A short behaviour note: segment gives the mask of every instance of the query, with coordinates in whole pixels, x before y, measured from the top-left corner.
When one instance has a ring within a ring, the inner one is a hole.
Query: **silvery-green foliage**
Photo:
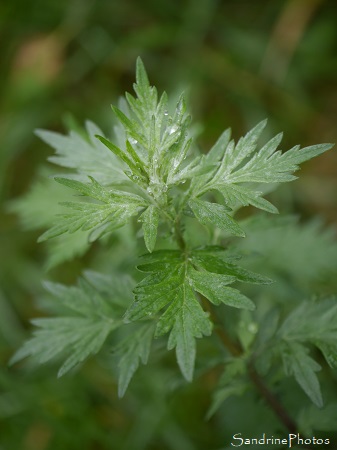
[[[270,213],[278,213],[277,208],[264,197],[267,190],[262,185],[293,181],[301,163],[330,149],[332,144],[315,145],[301,149],[297,146],[286,152],[277,150],[283,135],[277,135],[260,148],[258,142],[267,121],[262,121],[236,143],[231,137],[230,129],[225,131],[207,154],[200,155],[194,146],[189,128],[190,122],[184,95],[180,97],[175,109],[170,111],[166,92],[159,96],[155,87],[151,86],[142,61],[138,58],[136,70],[135,97],[127,92],[125,101],[112,108],[117,123],[114,137],[108,139],[92,122],[87,122],[87,139],[73,132],[68,136],[40,130],[36,133],[56,150],[56,154],[49,160],[74,172],[55,177],[55,181],[70,192],[49,229],[38,240],[65,239],[71,249],[86,245],[132,222],[136,235],[138,227],[144,239],[143,250],[137,268],[144,276],[133,289],[133,300],[123,302],[115,292],[121,280],[115,278],[112,286],[104,276],[87,274],[77,287],[72,288],[50,283],[46,286],[64,308],[57,317],[36,319],[32,322],[37,328],[33,335],[13,357],[14,362],[31,355],[40,363],[67,356],[58,374],[63,374],[101,349],[112,334],[112,347],[119,362],[119,394],[123,396],[140,362],[146,364],[150,355],[153,340],[168,335],[167,350],[175,349],[177,362],[185,379],[191,382],[194,372],[198,339],[211,335],[214,327],[212,307],[247,311],[244,324],[249,328],[257,302],[243,292],[240,283],[256,285],[270,284],[273,280],[246,268],[226,249],[222,240],[194,247],[190,245],[189,234],[200,228],[226,233],[228,239],[246,238],[245,222],[234,217],[237,209],[250,205]],[[321,368],[311,355],[308,344],[319,349],[331,366],[336,365],[335,328],[332,320],[336,308],[333,300],[317,304],[302,305],[288,315],[278,329],[278,318],[272,332],[263,331],[263,324],[258,329],[256,341],[252,327],[248,337],[238,325],[236,335],[243,345],[244,358],[227,360],[227,370],[221,379],[211,410],[212,414],[229,395],[242,393],[248,387],[245,372],[250,350],[259,359],[265,342],[276,340],[274,350],[282,360],[286,374],[294,377],[316,405],[322,405],[322,397],[316,372]],[[13,208],[30,218],[28,196],[25,202],[19,203]],[[49,217],[40,223],[44,226],[51,224]],[[129,283],[124,289],[131,294],[132,289]],[[321,314],[318,325],[311,322]],[[72,236],[81,236],[77,245]],[[136,327],[129,333],[130,321]],[[268,367],[270,359],[259,365]],[[124,338],[118,342],[119,331]]]

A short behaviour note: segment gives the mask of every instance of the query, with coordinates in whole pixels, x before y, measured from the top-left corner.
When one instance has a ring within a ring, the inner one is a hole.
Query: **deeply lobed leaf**
[[[267,283],[271,280],[227,262],[228,254],[220,247],[210,247],[203,249],[196,249],[187,255],[183,252],[178,250],[159,250],[143,256],[138,267],[141,271],[149,273],[135,288],[135,300],[126,313],[125,318],[128,322],[148,318],[158,320],[156,328],[156,336],[169,333],[168,349],[176,348],[177,360],[183,374],[188,381],[192,379],[196,350],[195,339],[211,333],[211,322],[196,297],[195,292],[200,294],[216,305],[224,304],[229,306],[251,310],[255,308],[253,302],[237,290],[227,286],[237,281],[241,281],[257,283]]]
[[[299,164],[323,153],[331,148],[333,144],[323,144],[315,145],[301,149],[297,146],[282,154],[277,148],[282,138],[281,133],[270,140],[260,150],[256,151],[257,142],[267,122],[262,121],[235,144],[234,141],[230,141],[230,130],[226,130],[209,152],[202,164],[212,163],[218,166],[210,169],[208,174],[202,175],[192,182],[191,188],[193,201],[204,194],[213,190],[219,191],[223,195],[225,204],[233,209],[243,206],[252,205],[260,209],[273,213],[278,213],[277,209],[265,199],[261,198],[262,192],[255,190],[253,183],[275,183],[291,181],[297,178],[291,174],[299,169]],[[223,225],[223,228],[235,235],[239,235],[238,230],[238,223],[236,227],[227,226]],[[226,213],[224,209],[221,214],[224,218]],[[209,222],[208,218],[203,220]],[[217,222],[212,219],[213,224]],[[198,219],[197,213],[194,211]]]
[[[100,350],[110,333],[122,324],[119,308],[114,308],[113,302],[100,294],[88,281],[80,280],[78,287],[68,287],[53,283],[46,283],[46,287],[53,295],[57,299],[58,305],[62,307],[62,315],[58,317],[36,319],[31,322],[37,327],[32,338],[25,342],[23,346],[15,353],[11,360],[11,364],[29,356],[34,356],[38,363],[44,363],[68,355],[59,370],[58,375],[62,376],[89,356],[95,354]]]
[[[118,393],[119,397],[123,397],[134,374],[138,368],[140,363],[147,364],[150,352],[154,331],[154,325],[146,323],[147,324],[141,326],[134,332],[116,346],[114,350],[116,354],[120,356],[118,364],[119,371],[118,388]]]
[[[59,219],[55,226],[40,236],[39,242],[56,237],[65,233],[73,233],[79,230],[92,230],[106,224],[111,225],[110,230],[123,226],[131,217],[139,212],[139,210],[148,204],[141,196],[118,190],[106,189],[91,177],[91,185],[74,180],[65,178],[56,178],[56,181],[79,192],[83,195],[102,202],[103,204],[83,202],[82,203],[68,202],[62,204],[72,210],[67,214],[61,214]]]

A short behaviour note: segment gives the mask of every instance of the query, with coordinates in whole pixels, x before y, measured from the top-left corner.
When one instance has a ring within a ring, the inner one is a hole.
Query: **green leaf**
[[[235,209],[239,206],[246,206],[251,205],[271,213],[278,213],[277,208],[269,202],[263,198],[261,198],[262,193],[244,187],[239,185],[234,184],[222,183],[224,184],[214,186],[214,189],[218,190],[223,196],[227,204],[231,209]]]
[[[308,342],[320,349],[328,363],[333,368],[337,368],[337,304],[335,298],[329,298],[319,302],[304,302],[291,313],[286,319],[279,330],[278,334],[284,340],[289,341]]]
[[[112,189],[108,189],[99,184],[96,180],[89,176],[91,183],[92,184],[84,183],[72,179],[66,178],[54,177],[55,181],[68,187],[78,191],[82,194],[93,198],[105,203],[113,203],[122,206],[124,206],[131,203],[140,206],[145,206],[146,204],[145,200],[141,197],[135,194],[123,191]]]
[[[96,137],[119,158],[128,165],[132,172],[133,177],[133,181],[137,180],[143,184],[149,182],[145,172],[145,168],[143,162],[134,150],[129,141],[126,141],[126,150],[132,158],[131,160],[128,155],[121,149],[113,143],[108,140],[102,136],[97,135]]]
[[[277,277],[279,282],[283,282],[286,288],[292,285],[300,286],[310,295],[311,287],[321,280],[335,280],[335,267],[337,267],[337,245],[334,227],[325,227],[321,220],[316,219],[305,223],[298,223],[297,217],[271,218],[261,215],[245,223],[246,238],[237,242],[238,251],[247,254],[254,254],[257,250],[262,257],[253,259],[249,261],[254,270],[267,270],[270,276]],[[265,261],[268,261],[268,267],[266,267]],[[279,274],[283,274],[282,279]]]
[[[114,350],[120,358],[118,365],[119,370],[118,389],[118,393],[119,397],[123,397],[134,374],[138,368],[140,363],[147,364],[148,358],[150,353],[152,340],[154,333],[154,324],[146,323],[117,345],[117,346]]]
[[[279,335],[284,339],[299,340],[303,341],[306,340],[314,341],[318,340],[323,341],[329,341],[337,336],[337,305],[336,298],[332,297],[319,301],[303,302],[289,314],[279,331]]]
[[[236,221],[228,214],[228,209],[221,205],[201,200],[195,198],[189,200],[189,205],[194,213],[199,222],[205,225],[212,225],[229,232],[237,236],[244,237],[245,235],[244,231],[240,227]]]
[[[147,98],[145,97],[149,94],[150,85],[147,73],[144,65],[142,59],[138,56],[136,63],[136,86],[137,94],[141,97]]]
[[[280,313],[279,309],[275,306],[266,311],[259,321],[259,325],[257,337],[256,342],[256,348],[258,349],[262,348],[264,350],[266,344],[274,337],[277,330],[280,318]],[[269,355],[267,355],[267,360],[269,360]]]
[[[282,346],[282,357],[285,371],[288,376],[293,375],[298,383],[315,405],[319,408],[323,406],[323,401],[319,383],[316,372],[321,370],[321,366],[308,355],[308,350],[303,346],[295,342],[288,342]]]
[[[219,161],[223,158],[224,154],[225,151],[229,143],[231,135],[231,129],[226,129],[221,135],[217,141],[206,155],[207,161],[209,163],[215,163]]]
[[[130,217],[138,213],[139,209],[147,205],[146,201],[138,195],[116,190],[106,189],[91,177],[91,184],[86,184],[75,180],[64,178],[55,178],[56,181],[79,192],[83,195],[98,200],[104,204],[81,202],[83,203],[65,202],[62,204],[72,210],[67,214],[61,214],[55,226],[40,236],[39,242],[58,236],[65,233],[73,233],[79,230],[91,230],[108,222],[112,223],[114,229],[124,225]]]
[[[337,403],[335,402],[327,405],[323,409],[319,409],[313,405],[307,406],[302,409],[300,413],[298,421],[299,427],[299,431],[304,435],[314,435],[314,432],[321,431],[331,431],[335,430],[336,426],[337,408]]]
[[[55,214],[65,210],[59,203],[68,199],[69,190],[49,178],[35,181],[28,192],[20,198],[9,203],[9,210],[19,215],[20,221],[23,227],[27,229],[37,229],[51,227],[55,221]],[[62,239],[56,239],[48,243],[46,269],[48,270],[58,265],[75,257],[81,256],[89,249],[88,236],[88,230],[74,234],[70,234]],[[50,170],[43,169],[43,175],[46,177],[51,175]],[[51,197],[55,203],[51,209]]]
[[[197,197],[210,190],[220,186],[224,183],[228,183],[228,174],[241,164],[256,148],[256,143],[262,132],[266,124],[266,120],[258,124],[254,129],[247,133],[245,137],[241,138],[236,146],[233,140],[229,142],[230,136],[230,130],[226,130],[212,148],[210,152],[206,157],[205,163],[206,162],[218,163],[218,167],[214,170],[210,171],[208,177],[202,176],[200,180],[196,180],[192,185],[193,189],[193,195]]]
[[[135,301],[128,310],[125,316],[126,320],[136,320],[152,316],[158,312],[168,304],[174,300],[175,296],[179,294],[180,288],[184,281],[183,274],[183,268],[178,266],[179,267],[171,268],[159,272],[155,272],[151,275],[147,277],[135,287]]]
[[[315,374],[320,369],[320,365],[307,355],[308,349],[304,344],[310,344],[315,346],[320,349],[328,363],[331,367],[335,368],[337,359],[337,304],[335,298],[329,298],[321,301],[313,302],[304,302],[295,309],[289,315],[284,321],[277,334],[278,339],[282,339],[280,348],[286,372],[295,376],[296,379],[303,389],[315,404],[320,408],[323,404],[319,386],[318,380]]]
[[[109,195],[109,191],[96,181],[94,178],[90,177],[91,184],[87,183],[83,183],[80,181],[70,179],[72,178],[67,178],[55,177],[54,180],[58,183],[62,184],[81,193],[83,195],[94,198],[103,202],[107,202],[110,198]]]
[[[227,285],[232,283],[237,280],[234,276],[222,275],[206,272],[200,272],[190,269],[188,274],[192,287],[216,305],[223,303],[229,306],[251,310],[255,309],[254,303],[248,298],[235,289],[227,287]]]
[[[195,176],[191,181],[191,190],[195,196],[200,195],[210,179],[218,170],[220,163],[219,161],[223,158],[225,151],[229,143],[230,138],[231,134],[231,130],[227,128],[221,135],[217,141],[207,154],[200,160],[200,165],[206,167],[206,172],[198,174],[200,176]],[[204,191],[207,192],[208,188]]]
[[[238,281],[256,284],[269,284],[273,282],[272,280],[264,276],[240,267],[228,261],[229,257],[225,252],[221,252],[218,248],[213,249],[210,246],[207,251],[201,250],[194,250],[191,255],[193,264],[200,268],[211,272],[235,277]]]
[[[243,359],[236,358],[230,360],[226,365],[224,370],[219,380],[218,385],[216,389],[213,394],[212,403],[207,413],[206,419],[210,419],[219,408],[224,401],[232,395],[237,396],[242,395],[248,388],[248,383],[244,376],[246,373],[246,368],[245,363]]]
[[[260,150],[256,151],[257,142],[266,124],[264,120],[238,141],[237,146],[233,141],[229,141],[230,135],[229,130],[224,133],[210,151],[203,163],[210,163],[217,164],[215,170],[210,168],[209,173],[195,178],[191,185],[192,197],[198,197],[212,190],[217,190],[223,194],[226,204],[233,208],[249,205],[265,210],[272,213],[276,213],[277,209],[265,199],[261,198],[262,193],[250,187],[239,185],[243,183],[275,183],[291,181],[297,178],[291,174],[296,171],[301,163],[323,153],[331,148],[333,144],[320,144],[301,149],[297,146],[283,154],[277,148],[282,138],[281,133],[270,140]]]
[[[101,348],[110,332],[120,324],[114,323],[114,324],[104,321],[98,322],[88,318],[52,318],[48,319],[35,319],[32,323],[40,329],[34,332],[34,337],[24,343],[23,347],[17,352],[11,360],[12,364],[28,356],[36,356],[37,362],[41,364],[57,357],[61,354],[66,352],[71,354],[59,369],[58,376],[62,376],[71,369],[89,356],[97,353]]]
[[[155,246],[157,235],[157,231],[159,219],[159,213],[158,208],[151,204],[141,215],[138,220],[144,225],[142,225],[144,236],[145,243],[147,248],[149,252],[152,252]]]
[[[94,124],[88,120],[86,127],[89,139],[87,140],[77,133],[72,132],[67,136],[54,132],[43,130],[36,130],[36,135],[56,150],[56,155],[48,158],[52,162],[60,166],[73,169],[78,173],[85,176],[92,176],[104,185],[111,184],[120,184],[128,180],[119,161],[110,151],[95,138],[97,134],[102,135],[102,131]]]
[[[32,338],[25,342],[12,358],[10,362],[12,364],[28,356],[33,356],[39,364],[67,355],[68,356],[58,371],[58,377],[63,375],[91,355],[95,354],[100,350],[110,333],[122,324],[121,318],[117,316],[109,300],[100,295],[88,282],[79,280],[79,287],[68,287],[53,283],[46,283],[46,287],[57,300],[58,308],[62,308],[63,312],[69,314],[59,317],[34,319],[32,322],[37,328]]]
[[[47,227],[52,225],[55,217],[55,213],[59,213],[63,209],[59,206],[59,202],[67,200],[68,196],[67,190],[49,178],[52,174],[49,170],[43,167],[42,172],[43,178],[35,180],[28,191],[21,197],[10,202],[9,205],[9,211],[18,214],[19,216],[22,227],[29,230]],[[52,209],[50,206],[52,198],[55,203]]]
[[[182,93],[172,117],[168,114],[167,107],[168,101],[166,93],[163,93],[158,102],[157,88],[151,86],[142,61],[138,58],[136,70],[136,82],[133,87],[137,96],[136,98],[127,92],[126,97],[129,107],[122,110],[113,106],[113,111],[123,127],[127,138],[125,151],[104,138],[97,136],[108,148],[128,165],[132,172],[131,176],[127,174],[129,178],[147,189],[148,194],[157,200],[172,185],[183,183],[187,180],[204,172],[206,168],[199,164],[201,158],[197,157],[185,163],[192,141],[188,134],[188,128],[191,116],[186,115],[186,104]],[[135,142],[136,147],[132,147],[131,138]]]
[[[128,135],[136,141],[145,147],[147,146],[147,141],[142,129],[138,122],[127,117],[121,110],[114,106],[112,106],[113,112],[119,120],[125,129]],[[119,152],[120,149],[107,140],[104,140],[104,143],[113,153],[118,152],[120,157],[122,158],[122,153]],[[102,140],[102,136],[96,136],[101,140]]]
[[[157,272],[170,267],[175,267],[183,262],[183,256],[180,250],[171,250],[161,249],[153,252],[149,254],[142,255],[139,259],[141,263],[137,265],[137,269],[143,272]]]
[[[39,237],[38,242],[42,242],[49,239],[59,236],[65,233],[73,233],[79,230],[91,230],[109,221],[113,222],[114,228],[115,229],[124,225],[132,215],[137,214],[139,208],[133,207],[129,207],[122,209],[117,209],[115,205],[114,207],[108,205],[71,203],[70,202],[65,205],[73,210],[68,214],[63,214],[59,216],[57,224]]]
[[[231,172],[240,165],[242,161],[243,161],[253,153],[256,148],[256,144],[262,133],[267,123],[267,120],[264,120],[259,123],[243,137],[239,139],[237,145],[233,147],[228,147],[225,152],[220,168],[216,175],[217,180],[221,173],[221,176],[225,173]]]
[[[161,250],[145,255],[141,258],[142,262],[138,267],[140,270],[151,273],[139,283],[134,290],[135,300],[126,313],[125,320],[130,321],[138,320],[158,315],[159,319],[157,325],[156,336],[170,332],[168,344],[169,349],[176,348],[177,359],[180,369],[187,380],[192,380],[196,350],[195,339],[211,333],[211,323],[194,294],[193,290],[200,293],[217,305],[222,303],[239,308],[255,309],[254,304],[237,290],[226,286],[241,278],[257,281],[253,274],[240,269],[230,265],[233,274],[219,274],[194,270],[193,265],[198,266],[198,256],[199,252],[207,260],[207,252],[226,253],[212,248],[196,250],[187,259],[185,253],[177,250]]]
[[[132,278],[128,274],[115,272],[114,274],[109,273],[108,275],[90,270],[86,270],[84,273],[85,277],[89,284],[112,303],[114,311],[120,308],[124,312],[126,307],[130,304],[132,297],[132,291],[135,284]]]
[[[150,86],[149,80],[143,63],[139,57],[136,64],[136,83],[133,85],[135,93],[137,94],[137,99],[129,101],[133,97],[129,95],[127,99],[128,100],[130,105],[140,120],[138,121],[145,125],[147,129],[144,130],[144,135],[149,139],[149,125],[152,119],[156,115],[157,105],[157,91],[155,87]],[[165,96],[161,98],[161,102],[165,102]]]
[[[271,140],[266,146],[261,149],[256,155],[241,168],[230,174],[228,174],[227,181],[231,183],[254,182],[264,183],[287,182],[297,178],[291,174],[299,169],[299,164],[323,153],[333,147],[333,144],[325,144],[315,145],[301,149],[297,146],[282,154],[279,150],[271,154]]]
[[[88,231],[79,231],[72,234],[64,235],[60,238],[56,238],[48,242],[48,257],[46,263],[46,270],[49,270],[57,266],[66,261],[72,260],[73,258],[82,256],[90,248],[89,241]]]
[[[136,174],[140,170],[142,175],[144,174],[145,178],[146,176],[146,165],[139,154],[137,152],[131,144],[129,140],[127,140],[126,143],[126,150],[132,158],[134,160],[136,167],[137,171]]]
[[[167,333],[171,330],[168,343],[168,350],[176,348],[177,360],[182,373],[187,381],[191,381],[193,377],[194,366],[196,353],[196,347],[195,338],[200,338],[204,335],[209,336],[212,330],[212,325],[207,315],[202,309],[195,297],[190,287],[185,284],[179,288],[176,298],[158,321],[156,332],[157,336]]]
[[[176,347],[177,358],[180,369],[187,380],[191,380],[193,375],[194,363],[196,350],[195,339],[204,335],[209,335],[211,331],[211,322],[195,297],[186,274],[186,261],[174,251],[159,251],[144,257],[149,261],[147,270],[152,270],[151,274],[141,281],[134,290],[135,300],[126,313],[125,320],[130,321],[151,317],[160,312],[163,308],[167,307],[157,322],[156,335],[161,335],[167,333],[171,330],[168,345],[169,350]],[[157,267],[156,262],[160,254],[166,258],[166,263],[164,267]]]
[[[336,332],[336,337],[332,339],[331,338],[331,342],[317,340],[315,341],[314,342],[317,347],[322,353],[327,362],[331,368],[336,369],[337,367],[337,349],[336,340],[337,334]]]

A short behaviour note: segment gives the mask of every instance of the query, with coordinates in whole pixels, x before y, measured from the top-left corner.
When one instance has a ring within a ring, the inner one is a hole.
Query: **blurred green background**
[[[210,395],[191,385],[181,394],[168,399],[161,387],[166,378],[155,365],[151,369],[152,379],[142,378],[145,403],[133,396],[121,401],[117,399],[115,380],[90,361],[84,371],[57,381],[54,371],[47,368],[25,373],[6,367],[9,357],[27,335],[30,319],[40,313],[35,300],[41,291],[41,280],[47,278],[72,283],[82,269],[90,264],[92,253],[45,273],[45,246],[35,244],[39,233],[10,211],[11,201],[27,192],[52,151],[33,134],[35,128],[44,128],[65,132],[69,127],[79,129],[86,119],[91,119],[108,132],[112,129],[110,104],[132,88],[136,56],[141,55],[153,84],[175,96],[183,90],[187,91],[194,122],[201,124],[199,146],[206,152],[225,127],[232,127],[234,136],[238,137],[263,118],[269,118],[268,133],[286,132],[282,148],[287,149],[298,143],[303,146],[324,142],[337,142],[337,5],[335,0],[159,0],[47,0],[5,0],[0,3],[0,200],[1,204],[0,233],[0,439],[0,450],[16,450],[185,449],[218,449],[224,446],[223,423],[202,422]],[[337,153],[332,151],[304,166],[299,181],[274,193],[281,210],[308,218],[318,214],[329,224],[337,224]]]

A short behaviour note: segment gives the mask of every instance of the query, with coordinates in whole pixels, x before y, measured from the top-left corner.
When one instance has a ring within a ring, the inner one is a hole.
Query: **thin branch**
[[[296,424],[274,394],[269,389],[257,372],[252,361],[248,365],[248,373],[251,380],[270,408],[289,432],[295,434],[297,433],[297,426]],[[242,348],[230,338],[222,327],[216,326],[215,331],[226,349],[234,356],[238,357],[243,354]],[[202,299],[204,307],[208,311],[213,322],[216,325],[218,321],[217,317],[210,303],[204,298]]]
[[[176,240],[179,247],[183,252],[186,250],[186,244],[183,235],[181,227],[181,224],[179,220],[176,220],[174,224],[174,231]]]
[[[297,433],[297,425],[292,419],[279,401],[266,385],[257,372],[252,362],[248,363],[248,372],[251,380],[259,392],[276,415],[290,433],[295,434]]]

